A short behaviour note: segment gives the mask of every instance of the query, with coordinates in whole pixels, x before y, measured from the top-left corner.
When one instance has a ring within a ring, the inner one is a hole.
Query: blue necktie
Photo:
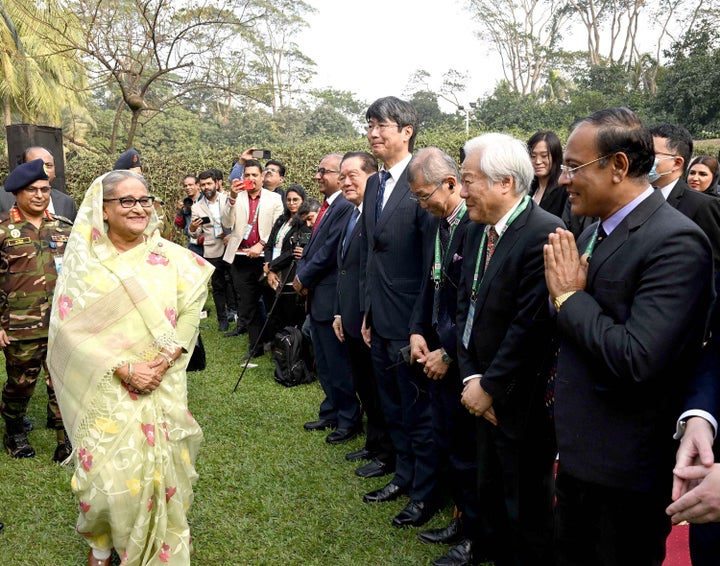
[[[375,215],[375,222],[378,222],[382,211],[383,205],[384,192],[387,180],[391,175],[388,171],[380,171],[381,179],[377,196],[376,208]]]
[[[353,231],[359,217],[360,213],[359,208],[355,208],[349,220],[343,244],[343,257],[346,253],[351,237]]]

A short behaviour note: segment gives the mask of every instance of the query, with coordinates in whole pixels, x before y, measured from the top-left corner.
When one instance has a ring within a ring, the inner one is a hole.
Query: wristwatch
[[[444,364],[449,365],[451,364],[453,360],[452,359],[442,347],[441,352],[441,359]]]
[[[553,299],[553,304],[557,312],[559,313],[561,307],[565,301],[573,295],[577,291],[571,291],[564,293]]]

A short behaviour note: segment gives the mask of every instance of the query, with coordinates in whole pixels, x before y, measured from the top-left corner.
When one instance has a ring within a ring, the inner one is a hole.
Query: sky
[[[345,0],[305,0],[319,11],[304,18],[310,26],[296,39],[300,49],[316,63],[316,73],[311,88],[329,88],[354,92],[356,98],[369,103],[378,98],[390,95],[403,97],[410,77],[419,68],[431,73],[429,86],[435,92],[439,91],[443,74],[451,68],[470,76],[466,90],[458,96],[459,102],[465,105],[492,92],[502,74],[499,58],[480,42],[473,31],[478,27],[457,0],[364,0],[352,3]],[[441,103],[441,108],[447,112],[454,111],[454,107]]]

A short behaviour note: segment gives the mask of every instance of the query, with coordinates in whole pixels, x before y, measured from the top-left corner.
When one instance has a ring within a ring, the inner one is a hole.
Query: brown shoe
[[[88,558],[88,566],[111,566],[111,556],[106,559],[98,559],[94,557],[92,548],[90,548]]]

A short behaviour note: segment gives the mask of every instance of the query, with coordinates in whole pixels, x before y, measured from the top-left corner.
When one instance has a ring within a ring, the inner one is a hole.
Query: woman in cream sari
[[[159,236],[157,219],[144,177],[128,171],[113,171],[93,181],[78,213],[57,284],[49,332],[48,363],[74,450],[75,471],[70,485],[79,499],[80,514],[76,528],[92,546],[87,564],[94,566],[110,565],[110,551],[114,547],[125,565],[190,564],[190,535],[186,514],[193,498],[192,485],[197,476],[193,464],[203,433],[187,408],[186,366],[198,333],[199,314],[204,302],[212,267],[201,258]]]

